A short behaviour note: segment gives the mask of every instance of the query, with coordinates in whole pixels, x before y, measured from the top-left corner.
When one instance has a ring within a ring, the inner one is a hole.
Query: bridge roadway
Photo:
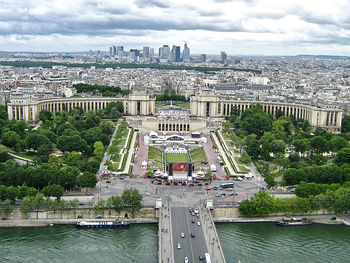
[[[198,226],[197,222],[201,222],[201,217],[192,216],[189,211],[187,207],[171,207],[172,231],[172,241],[173,248],[174,262],[179,263],[184,261],[187,256],[190,263],[203,262],[199,260],[199,255],[204,257],[204,253],[208,252],[207,246],[205,241],[204,232],[202,227],[202,223]],[[196,237],[190,237],[192,232]],[[178,244],[181,244],[181,249],[178,249]],[[181,237],[181,233],[185,234],[184,238]],[[191,223],[193,219],[196,223]]]
[[[206,253],[209,253],[211,258],[212,263],[226,263],[213,220],[210,213],[209,209],[201,206],[197,207],[199,213],[199,217],[192,215],[189,211],[189,207],[179,206],[170,207],[168,202],[168,205],[163,204],[159,211],[159,263],[180,263],[185,262],[185,257],[188,257],[188,263],[201,263],[206,261],[202,261],[198,258]],[[177,248],[179,243],[182,248]],[[184,237],[180,237],[182,233],[184,233]],[[197,225],[199,221],[201,225]],[[190,236],[194,233],[194,237]]]

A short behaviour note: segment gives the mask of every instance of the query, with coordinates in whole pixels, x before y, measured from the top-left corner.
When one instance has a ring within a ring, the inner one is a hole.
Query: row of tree
[[[77,167],[71,166],[65,166],[55,163],[47,163],[39,167],[35,167],[28,165],[24,165],[20,166],[10,159],[4,163],[0,163],[0,185],[17,187],[25,185],[29,187],[33,187],[40,191],[46,186],[53,185],[60,185],[65,190],[71,190],[79,188],[96,187],[97,179],[94,173],[88,172],[81,173]]]
[[[319,194],[325,193],[329,190],[331,191],[335,191],[343,187],[348,188],[350,188],[350,181],[348,181],[343,184],[338,184],[340,183],[334,184],[327,184],[309,183],[302,181],[296,186],[295,190],[295,194],[296,196],[304,198],[314,196],[321,195]]]
[[[176,93],[173,89],[171,93],[169,96],[168,90],[165,90],[164,94],[160,95],[156,95],[156,101],[181,101],[185,102],[188,101],[185,96],[177,94]]]
[[[36,67],[51,68],[59,65],[72,68],[72,67],[87,68],[95,67],[98,68],[111,68],[115,69],[122,68],[147,68],[163,70],[194,70],[206,73],[211,73],[217,71],[228,70],[235,71],[250,72],[260,74],[263,72],[257,69],[247,69],[227,67],[221,67],[223,68],[215,67],[194,66],[180,65],[171,65],[155,63],[64,63],[41,61],[0,61],[0,65],[16,67]]]
[[[126,95],[130,93],[130,90],[123,90],[118,86],[95,85],[90,84],[78,83],[80,84],[75,84],[74,83],[73,88],[75,88],[78,93],[92,93],[97,91],[101,93],[104,96],[115,96],[118,94]]]
[[[348,165],[338,166],[334,164],[326,166],[320,166],[314,165],[298,169],[294,168],[290,168],[284,171],[283,177],[286,185],[296,185],[303,181],[308,183],[329,184],[338,183],[342,184],[347,181],[350,181],[350,166]]]
[[[247,216],[265,216],[280,213],[306,213],[323,210],[323,212],[346,213],[350,212],[350,188],[345,187],[341,187],[335,190],[329,189],[324,193],[306,198],[297,197],[291,198],[277,198],[268,194],[264,191],[257,193],[249,200],[244,200],[240,205],[239,210],[242,215]]]
[[[136,212],[140,210],[142,205],[142,196],[138,191],[137,189],[132,188],[130,189],[126,189],[121,196],[113,196],[109,198],[105,201],[106,200],[101,200],[95,204],[94,209],[97,212],[101,212],[105,210],[106,209],[111,210],[115,210],[115,211],[119,216],[119,213],[126,209],[130,209],[132,213]]]

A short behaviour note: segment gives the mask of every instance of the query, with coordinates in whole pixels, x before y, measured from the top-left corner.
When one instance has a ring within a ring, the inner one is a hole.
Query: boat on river
[[[278,225],[281,226],[297,226],[308,225],[312,224],[312,221],[306,218],[291,218],[287,217],[289,218],[283,218],[275,223]]]
[[[117,220],[115,221],[79,221],[76,223],[76,227],[81,228],[112,228],[123,227],[127,227],[131,224],[130,223],[122,221]]]
[[[348,222],[344,220],[343,219],[343,224],[347,226],[350,226],[350,222]]]

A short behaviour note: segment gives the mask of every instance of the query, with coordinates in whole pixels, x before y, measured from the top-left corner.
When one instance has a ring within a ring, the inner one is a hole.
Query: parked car
[[[202,224],[198,221],[197,224],[199,226]]]
[[[200,262],[201,261],[205,260],[204,259],[204,258],[201,254],[199,257]]]
[[[191,222],[194,223],[195,223],[195,220],[193,218]]]

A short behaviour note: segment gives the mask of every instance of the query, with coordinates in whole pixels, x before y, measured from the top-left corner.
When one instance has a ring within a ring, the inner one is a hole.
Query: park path
[[[220,143],[215,133],[212,133],[212,134],[215,144],[219,151],[224,161],[229,172],[229,175],[235,175],[235,173],[231,165],[231,164],[228,159],[226,153]]]
[[[134,155],[135,144],[138,132],[134,132],[133,135],[130,146],[130,150],[129,148],[127,159],[125,164],[124,171],[122,171],[122,173],[127,174],[129,174],[129,168],[131,164],[131,160],[133,155]]]

